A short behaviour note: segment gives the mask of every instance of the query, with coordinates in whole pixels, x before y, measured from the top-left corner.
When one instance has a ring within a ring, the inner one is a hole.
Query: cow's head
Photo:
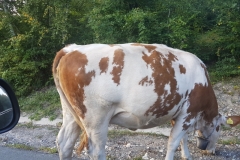
[[[206,123],[201,125],[201,126],[197,132],[198,136],[197,143],[199,148],[203,150],[203,153],[208,154],[215,154],[215,146],[219,138],[220,132],[222,126],[231,127],[233,127],[239,124],[240,122],[240,116],[230,116],[226,117],[220,114],[216,117],[215,117],[212,124],[208,125]]]

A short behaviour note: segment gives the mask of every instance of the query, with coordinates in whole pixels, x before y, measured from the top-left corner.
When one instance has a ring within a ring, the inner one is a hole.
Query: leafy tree
[[[229,1],[224,1],[221,3],[215,3],[214,10],[214,11],[217,15],[216,21],[217,19],[216,25],[213,29],[213,30],[218,37],[215,43],[216,47],[216,54],[218,57],[215,67],[215,70],[214,75],[220,77],[229,77],[233,76],[240,75],[240,68],[239,70],[240,64],[240,16],[239,18],[240,12],[240,1],[236,0],[233,0]]]
[[[27,94],[33,90],[41,87],[52,81],[50,81],[51,73],[51,64],[56,52],[70,40],[68,39],[73,39],[77,42],[81,42],[86,41],[79,38],[72,38],[78,36],[71,31],[74,30],[79,34],[85,32],[78,28],[76,30],[77,22],[76,25],[72,25],[73,19],[69,19],[75,16],[77,7],[81,6],[84,1],[81,3],[74,1],[69,2],[65,0],[54,1],[44,0],[29,0],[27,1],[22,1],[22,6],[14,5],[14,10],[16,10],[16,14],[12,13],[0,13],[4,16],[7,15],[9,19],[12,19],[11,23],[9,22],[2,25],[3,26],[0,30],[1,34],[7,30],[12,30],[12,28],[7,26],[14,24],[18,24],[14,35],[8,34],[4,38],[0,47],[1,54],[0,61],[0,72],[1,76],[12,84],[16,91],[17,95],[23,95]],[[10,6],[10,2],[5,6]],[[69,9],[73,7],[73,11]]]

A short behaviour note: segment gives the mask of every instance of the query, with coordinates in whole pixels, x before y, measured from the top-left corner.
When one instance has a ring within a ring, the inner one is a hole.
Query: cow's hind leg
[[[99,119],[98,118],[97,116],[92,116],[92,118],[88,120],[84,119],[83,121],[88,138],[88,146],[87,148],[88,154],[92,160],[106,160],[105,147],[107,139],[108,129],[109,120],[108,118],[104,119],[103,118]]]
[[[74,118],[70,112],[67,108],[63,108],[63,123],[61,128],[58,134],[57,139],[56,141],[59,153],[59,156],[61,160],[71,160],[72,158],[73,149],[76,141],[80,134],[80,128],[79,126],[74,119]]]

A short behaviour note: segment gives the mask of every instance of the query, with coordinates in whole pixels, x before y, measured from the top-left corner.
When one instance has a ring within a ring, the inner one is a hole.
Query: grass
[[[235,138],[232,138],[224,140],[219,140],[218,144],[219,142],[219,144],[228,145],[233,145],[240,144],[240,139],[236,138],[238,137],[233,137]]]
[[[9,144],[5,146],[7,146],[7,147],[19,149],[28,150],[35,150],[35,148],[28,145],[22,144]]]
[[[231,127],[223,126],[222,127],[223,132],[224,131],[231,130]]]
[[[57,153],[58,153],[58,149],[55,147],[52,148],[48,147],[41,147],[40,150],[44,152],[52,154]]]
[[[33,151],[33,150],[37,150],[37,149],[28,145],[22,144],[7,144],[9,145],[5,145],[8,147],[18,149]],[[58,153],[58,151],[56,147],[51,148],[49,147],[42,147],[38,150],[45,152],[46,153],[55,154],[53,153]]]
[[[29,122],[27,123],[18,123],[17,126],[24,126],[28,128],[32,128],[33,129],[37,127],[37,126],[32,123],[33,122]]]
[[[240,130],[240,125],[238,125],[234,127],[237,129]]]
[[[115,138],[121,136],[127,136],[125,135],[129,136],[142,135],[148,135],[158,137],[160,136],[165,137],[164,135],[153,133],[136,132],[135,132],[127,130],[111,130],[109,131],[108,132],[108,138]]]
[[[106,159],[109,160],[117,160],[118,158],[110,156],[111,155],[107,155]],[[138,157],[133,158],[129,159],[125,159],[128,160],[142,160],[144,159],[140,156]]]
[[[52,86],[48,88],[45,88],[30,95],[26,97],[23,97],[19,98],[19,103],[21,111],[26,113],[30,115],[30,117],[29,118],[33,120],[39,120],[44,117],[48,117],[51,120],[53,120],[57,118],[61,112],[60,113],[61,108],[59,96],[54,86]]]

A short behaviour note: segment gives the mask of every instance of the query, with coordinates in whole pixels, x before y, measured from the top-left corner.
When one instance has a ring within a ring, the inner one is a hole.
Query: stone
[[[131,147],[131,144],[129,142],[126,146],[127,148]]]
[[[144,160],[148,160],[149,158],[148,157],[148,153],[144,153],[146,154],[141,158]]]

